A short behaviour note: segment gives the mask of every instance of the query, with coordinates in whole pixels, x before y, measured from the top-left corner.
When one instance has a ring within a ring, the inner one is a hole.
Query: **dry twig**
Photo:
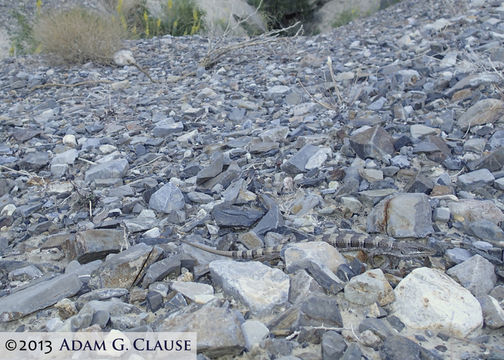
[[[200,65],[206,69],[210,69],[216,64],[228,53],[235,50],[246,47],[265,44],[277,41],[280,33],[287,31],[296,27],[301,23],[296,21],[296,23],[286,28],[271,31],[261,35],[259,37],[250,39],[240,42],[226,46],[217,48],[211,47],[205,57],[200,61]],[[295,35],[296,37],[301,30],[301,27]]]
[[[40,89],[52,87],[66,87],[71,88],[81,86],[91,85],[95,85],[103,83],[110,83],[113,81],[107,80],[92,80],[88,81],[85,81],[72,84],[56,83],[49,83],[38,85],[35,86],[30,89],[30,91],[34,91],[38,89]]]

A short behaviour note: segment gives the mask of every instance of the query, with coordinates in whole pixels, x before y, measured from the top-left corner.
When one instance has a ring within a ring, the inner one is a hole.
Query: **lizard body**
[[[352,251],[363,250],[385,255],[391,255],[397,257],[404,257],[427,256],[435,254],[435,250],[415,242],[406,242],[396,241],[391,238],[386,238],[364,234],[346,230],[342,230],[337,233],[326,234],[314,237],[314,240],[326,242],[335,247],[340,251]],[[180,241],[184,243],[210,253],[236,259],[251,260],[267,256],[280,256],[288,245],[283,245],[272,247],[266,247],[257,249],[241,251],[226,251],[216,249],[200,244],[181,239]]]

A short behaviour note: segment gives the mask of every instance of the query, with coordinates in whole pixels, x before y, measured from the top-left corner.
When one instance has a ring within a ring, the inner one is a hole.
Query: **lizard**
[[[313,240],[326,242],[335,247],[340,251],[356,251],[358,250],[369,251],[376,254],[393,256],[400,258],[405,258],[431,256],[435,254],[436,250],[416,242],[408,241],[397,241],[392,238],[386,238],[378,236],[373,236],[348,230],[341,230],[337,233],[333,233],[314,236]],[[210,253],[235,259],[244,260],[254,260],[262,257],[281,256],[290,244],[239,251],[228,251],[215,249],[201,244],[189,241],[184,239],[180,239],[181,242]]]

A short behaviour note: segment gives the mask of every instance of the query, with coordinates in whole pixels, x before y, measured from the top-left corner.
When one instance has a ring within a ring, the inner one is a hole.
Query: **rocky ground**
[[[324,35],[283,39],[226,53],[212,69],[197,67],[208,48],[209,40],[201,37],[163,38],[126,43],[140,66],[147,69],[154,82],[133,66],[106,67],[89,64],[67,68],[51,66],[41,57],[9,58],[0,62],[0,254],[0,329],[12,331],[150,330],[159,331],[197,331],[200,358],[321,359],[412,359],[504,359],[504,296],[502,251],[504,242],[504,135],[503,70],[504,5],[497,1],[475,1],[457,9],[445,2],[407,1]],[[334,247],[316,240],[318,235],[337,232],[342,228],[394,238],[396,242],[415,241],[438,252],[433,256],[396,259],[360,251],[342,255]],[[280,260],[234,262],[180,243],[180,239],[231,250],[290,244]],[[225,39],[220,48],[241,39]]]

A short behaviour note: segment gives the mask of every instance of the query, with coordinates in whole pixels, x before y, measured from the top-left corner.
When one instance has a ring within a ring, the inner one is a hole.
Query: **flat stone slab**
[[[64,298],[73,296],[81,289],[82,283],[76,274],[65,274],[46,281],[43,281],[27,288],[16,292],[10,295],[0,298],[0,322],[9,322],[21,318],[34,312],[55,304],[60,300]]]

